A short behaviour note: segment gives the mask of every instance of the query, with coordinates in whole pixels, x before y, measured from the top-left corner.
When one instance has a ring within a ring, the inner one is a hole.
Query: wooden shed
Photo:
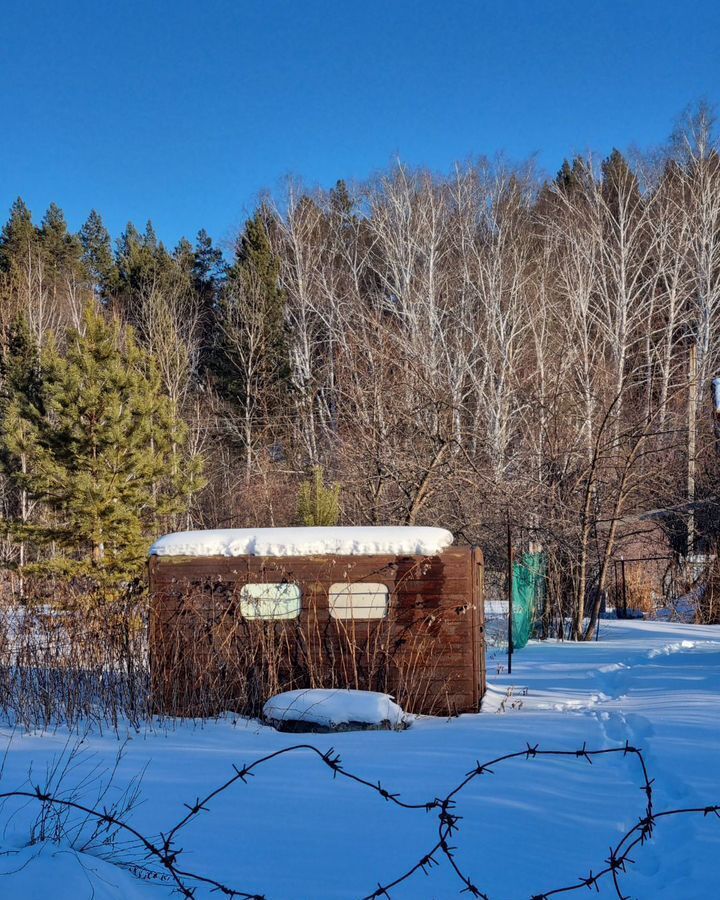
[[[485,688],[483,589],[483,556],[478,548],[451,546],[453,536],[442,528],[359,528],[236,529],[178,533],[161,538],[152,548],[149,566],[151,597],[151,665],[155,703],[158,712],[174,715],[213,715],[227,710],[256,715],[270,694],[303,687],[340,687],[390,692],[408,712],[443,715],[478,711]]]

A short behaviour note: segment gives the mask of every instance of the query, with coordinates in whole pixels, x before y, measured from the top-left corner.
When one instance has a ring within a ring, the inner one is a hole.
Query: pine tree
[[[2,378],[2,389],[0,393],[0,413],[6,404],[17,397],[23,397],[28,405],[39,410],[42,402],[42,381],[39,350],[26,318],[21,315],[11,325],[8,332],[6,346],[0,358],[0,374]]]
[[[0,394],[0,469],[5,479],[5,508],[11,533],[18,527],[18,563],[20,570],[20,594],[24,592],[22,569],[26,562],[26,545],[22,532],[30,521],[33,509],[26,485],[27,478],[37,456],[37,425],[42,413],[42,379],[39,349],[25,317],[20,317],[12,323],[8,333],[7,343],[0,359],[0,374],[2,378],[2,390]]]
[[[351,220],[355,203],[348,190],[346,182],[341,179],[336,182],[335,186],[330,192],[330,208],[331,214],[336,216],[343,220]]]
[[[0,271],[10,272],[25,259],[37,243],[37,231],[33,225],[31,213],[22,199],[18,197],[11,206],[10,215],[0,234]]]
[[[286,297],[279,283],[280,275],[279,260],[272,250],[268,233],[269,213],[261,208],[247,223],[237,246],[235,264],[229,269],[226,299],[231,305],[234,289],[256,295],[261,305],[264,325],[265,380],[268,387],[272,381],[277,384],[286,380],[288,376],[288,352],[285,325]]]
[[[204,372],[211,371],[213,366],[217,329],[218,303],[222,283],[227,269],[221,250],[213,246],[212,240],[205,230],[201,228],[196,238],[192,276],[194,290],[198,300],[198,308],[200,312],[200,350],[199,369]]]
[[[606,203],[615,217],[619,216],[619,209],[622,204],[629,210],[634,210],[640,207],[642,200],[637,178],[624,157],[617,149],[613,149],[612,154],[601,164],[602,182],[602,193]]]
[[[106,303],[117,287],[118,275],[113,255],[110,235],[105,227],[100,215],[96,210],[92,210],[80,231],[79,236],[83,250],[83,261],[96,286],[97,293]]]
[[[39,232],[39,244],[46,263],[46,274],[55,289],[59,288],[66,278],[73,276],[81,278],[87,275],[82,259],[83,251],[79,236],[69,233],[63,212],[56,204],[51,203],[43,218]]]
[[[590,171],[585,161],[580,157],[574,157],[572,164],[566,159],[565,159],[555,178],[555,183],[564,193],[569,195],[578,192],[582,192],[585,187],[590,176]]]
[[[205,229],[201,229],[197,235],[194,253],[193,275],[198,293],[202,296],[203,292],[213,288],[226,271],[221,250],[213,246],[212,240]]]
[[[333,526],[338,523],[340,516],[340,484],[326,486],[324,480],[324,474],[322,466],[314,467],[312,478],[305,481],[300,485],[298,501],[298,517],[304,526]]]
[[[91,306],[86,313],[84,333],[71,332],[65,357],[51,346],[44,361],[45,379],[43,390],[44,413],[38,421],[26,420],[34,449],[33,466],[23,481],[30,495],[46,504],[55,517],[52,526],[25,526],[25,535],[41,545],[52,541],[63,555],[36,569],[89,577],[101,587],[115,587],[140,572],[151,535],[157,532],[160,518],[183,511],[201,482],[198,460],[182,459],[188,433],[163,393],[160,378],[150,356],[139,349],[131,333],[123,334],[117,321],[109,324]]]
[[[217,311],[217,301],[220,284],[227,271],[227,267],[223,259],[222,251],[218,248],[213,246],[212,240],[205,230],[201,229],[198,233],[194,250],[194,262],[192,271],[194,286],[200,301],[200,306],[210,320]]]
[[[262,207],[247,223],[236,248],[236,258],[228,273],[218,314],[218,339],[213,356],[212,365],[221,394],[227,399],[258,411],[263,408],[271,414],[273,409],[284,402],[289,385],[289,356],[285,320],[286,297],[280,285],[280,266],[271,246],[268,231],[271,226],[271,214]]]
[[[162,243],[158,241],[152,222],[147,221],[145,232],[141,234],[133,224],[129,223],[118,241],[116,257],[120,288],[129,297],[151,284],[162,286],[165,278],[173,271],[173,261]]]
[[[184,280],[191,284],[192,282],[195,263],[195,253],[192,245],[187,238],[181,237],[173,252],[172,257],[179,272]]]
[[[276,306],[284,307],[284,296],[279,284],[279,262],[271,247],[269,233],[269,229],[272,225],[272,215],[265,207],[261,207],[246,223],[245,228],[236,246],[236,261],[229,277],[241,279],[250,275],[258,277],[263,283],[266,293]]]

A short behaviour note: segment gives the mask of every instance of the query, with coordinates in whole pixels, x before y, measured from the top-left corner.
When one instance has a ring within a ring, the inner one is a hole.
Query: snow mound
[[[662,655],[669,655],[687,650],[691,650],[695,648],[696,644],[694,641],[686,640],[667,644],[661,647],[652,649],[647,653],[647,657],[652,659]]]
[[[261,528],[205,530],[179,532],[163,536],[151,547],[150,554],[158,556],[219,556],[236,557],[240,556],[287,557],[336,554],[343,556],[368,555],[407,555],[436,556],[453,543],[453,535],[445,529],[433,527],[409,526],[354,526],[350,527],[309,527]]]
[[[405,713],[389,694],[349,689],[300,689],[279,694],[267,701],[263,709],[263,718],[277,727],[294,723],[333,729],[356,725],[390,728],[402,728],[408,724]]]
[[[46,897],[55,900],[77,900],[81,898],[92,898],[96,900],[147,900],[158,897],[157,882],[145,882],[137,878],[129,871],[101,858],[75,850],[68,845],[46,842],[17,849],[0,846],[0,872],[1,896],[9,900],[41,900]]]

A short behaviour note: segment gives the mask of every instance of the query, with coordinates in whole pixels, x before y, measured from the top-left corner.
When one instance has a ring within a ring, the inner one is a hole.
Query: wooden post
[[[508,674],[512,674],[513,636],[513,574],[514,552],[512,544],[512,538],[510,521],[508,512],[507,525],[507,547],[508,569]]]
[[[695,497],[696,449],[697,390],[697,348],[694,342],[690,345],[688,372],[688,441],[687,498],[689,510],[687,524],[687,557],[694,551],[696,538],[695,531],[695,513],[694,509]]]

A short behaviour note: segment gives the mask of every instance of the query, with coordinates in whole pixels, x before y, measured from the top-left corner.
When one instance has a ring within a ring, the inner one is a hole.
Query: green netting
[[[543,606],[546,584],[546,557],[544,553],[524,553],[519,561],[515,562],[513,568],[513,608],[512,613],[513,649],[518,650],[525,647],[532,633],[537,616]]]

